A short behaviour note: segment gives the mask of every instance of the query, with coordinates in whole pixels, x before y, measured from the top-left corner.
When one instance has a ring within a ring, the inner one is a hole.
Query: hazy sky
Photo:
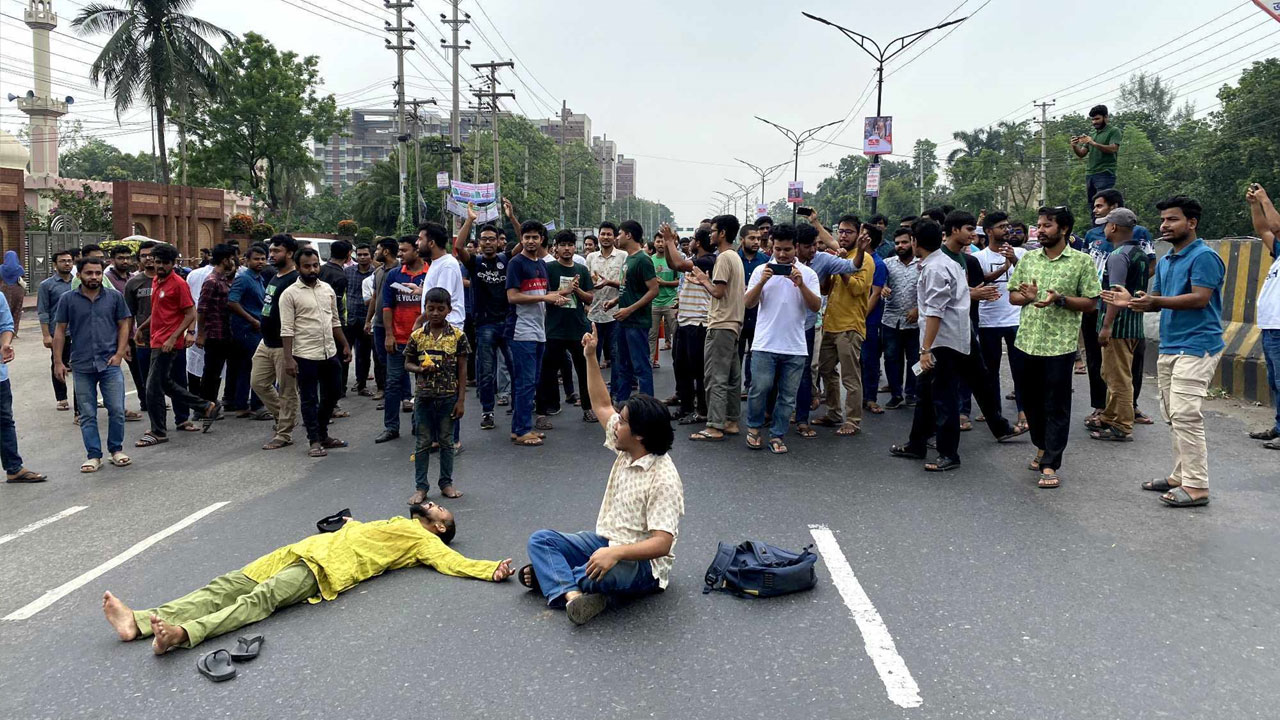
[[[572,110],[589,114],[595,135],[606,133],[623,154],[637,158],[638,195],[667,203],[684,226],[713,211],[713,191],[737,191],[724,178],[752,184],[753,175],[735,157],[766,166],[791,160],[793,148],[776,130],[752,118],[756,114],[797,130],[848,118],[851,122],[820,133],[818,139],[860,148],[863,116],[874,114],[873,61],[836,30],[802,17],[801,9],[885,41],[950,18],[972,16],[964,24],[934,33],[887,65],[883,112],[894,117],[894,150],[907,156],[920,136],[944,144],[938,155],[945,157],[952,131],[1033,116],[1032,102],[1058,99],[1052,113],[1083,111],[1098,101],[1115,105],[1119,85],[1134,69],[1160,73],[1206,114],[1216,104],[1215,91],[1252,61],[1275,55],[1280,25],[1246,0],[1083,0],[1067,5],[1034,0],[903,0],[892,2],[721,0],[649,0],[621,3],[580,0],[461,0],[473,22],[461,34],[473,47],[464,53],[464,82],[476,78],[466,62],[515,59],[515,73],[504,73],[517,101],[503,106],[533,117],[552,116],[563,98]],[[197,0],[193,13],[238,34],[255,29],[283,49],[318,55],[325,86],[346,107],[387,107],[393,98],[394,54],[382,48],[381,20],[392,16],[377,0]],[[119,125],[109,104],[88,85],[88,65],[105,37],[76,39],[53,35],[54,96],[75,96],[72,116],[83,120],[87,131],[131,151],[151,148],[146,108],[125,112]],[[410,94],[448,101],[448,67],[438,48],[447,0],[419,0],[405,15],[421,29],[407,69]],[[20,21],[27,0],[0,0],[0,95],[22,94],[32,86],[30,33]],[[798,177],[813,191],[835,161],[856,149],[812,141],[801,154]],[[777,171],[765,189],[768,200],[783,196],[793,170]],[[9,102],[1,102],[0,125],[13,133],[25,118]],[[54,0],[64,34],[83,1]]]

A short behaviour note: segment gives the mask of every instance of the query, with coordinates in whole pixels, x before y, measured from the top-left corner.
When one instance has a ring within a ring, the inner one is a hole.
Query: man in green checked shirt
[[[1039,210],[1038,232],[1041,248],[1027,253],[1017,264],[1009,281],[1011,304],[1022,307],[1018,335],[1014,345],[1026,355],[1017,385],[1023,389],[1023,402],[1032,440],[1038,451],[1030,467],[1040,472],[1038,487],[1047,489],[1060,487],[1058,473],[1069,435],[1073,368],[1082,313],[1094,309],[1101,290],[1096,267],[1088,254],[1070,248],[1067,243],[1074,225],[1074,217],[1067,207],[1046,207]]]

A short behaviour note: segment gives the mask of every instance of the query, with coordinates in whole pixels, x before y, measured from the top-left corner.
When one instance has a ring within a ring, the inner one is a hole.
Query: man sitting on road
[[[430,502],[410,507],[410,518],[399,517],[365,523],[348,519],[337,532],[317,534],[263,556],[241,569],[218,577],[203,588],[152,610],[133,611],[109,591],[104,594],[103,607],[106,618],[124,642],[153,635],[153,651],[160,655],[175,647],[191,648],[211,637],[221,635],[269,617],[276,609],[306,601],[313,604],[336,599],[339,594],[383,572],[422,564],[448,575],[501,582],[511,576],[510,558],[500,562],[469,559],[447,547],[456,534],[454,515],[446,509]]]
[[[635,597],[664,589],[667,585],[684,505],[682,482],[668,451],[675,438],[664,403],[649,395],[638,394],[624,401],[621,412],[615,411],[596,356],[597,334],[593,324],[593,331],[582,339],[588,369],[587,376],[590,403],[605,432],[605,446],[616,453],[597,520],[596,531],[569,534],[543,529],[532,534],[527,545],[531,563],[520,570],[520,583],[546,596],[549,606],[564,607],[570,620],[580,626],[604,610],[610,598]]]

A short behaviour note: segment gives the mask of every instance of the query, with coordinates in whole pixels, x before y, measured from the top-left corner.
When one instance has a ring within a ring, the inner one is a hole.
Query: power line
[[[480,5],[479,0],[474,0],[474,4],[498,36],[504,45],[511,51],[513,58],[523,67],[527,69],[531,67],[521,59],[512,46],[508,43],[495,23],[491,20],[482,6]],[[553,98],[558,96],[543,85],[529,69],[528,74],[533,81],[547,93],[547,95]]]

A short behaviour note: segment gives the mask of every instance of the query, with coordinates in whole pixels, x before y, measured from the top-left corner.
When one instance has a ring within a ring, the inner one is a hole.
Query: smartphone
[[[793,269],[793,265],[788,264],[772,263],[767,263],[767,267],[773,272],[774,276],[789,277]]]
[[[810,207],[801,206],[796,209],[797,214],[802,216],[809,217],[814,214],[814,209]]]
[[[918,377],[922,375],[925,371],[921,362],[918,362],[913,365],[911,369],[914,375]]]

